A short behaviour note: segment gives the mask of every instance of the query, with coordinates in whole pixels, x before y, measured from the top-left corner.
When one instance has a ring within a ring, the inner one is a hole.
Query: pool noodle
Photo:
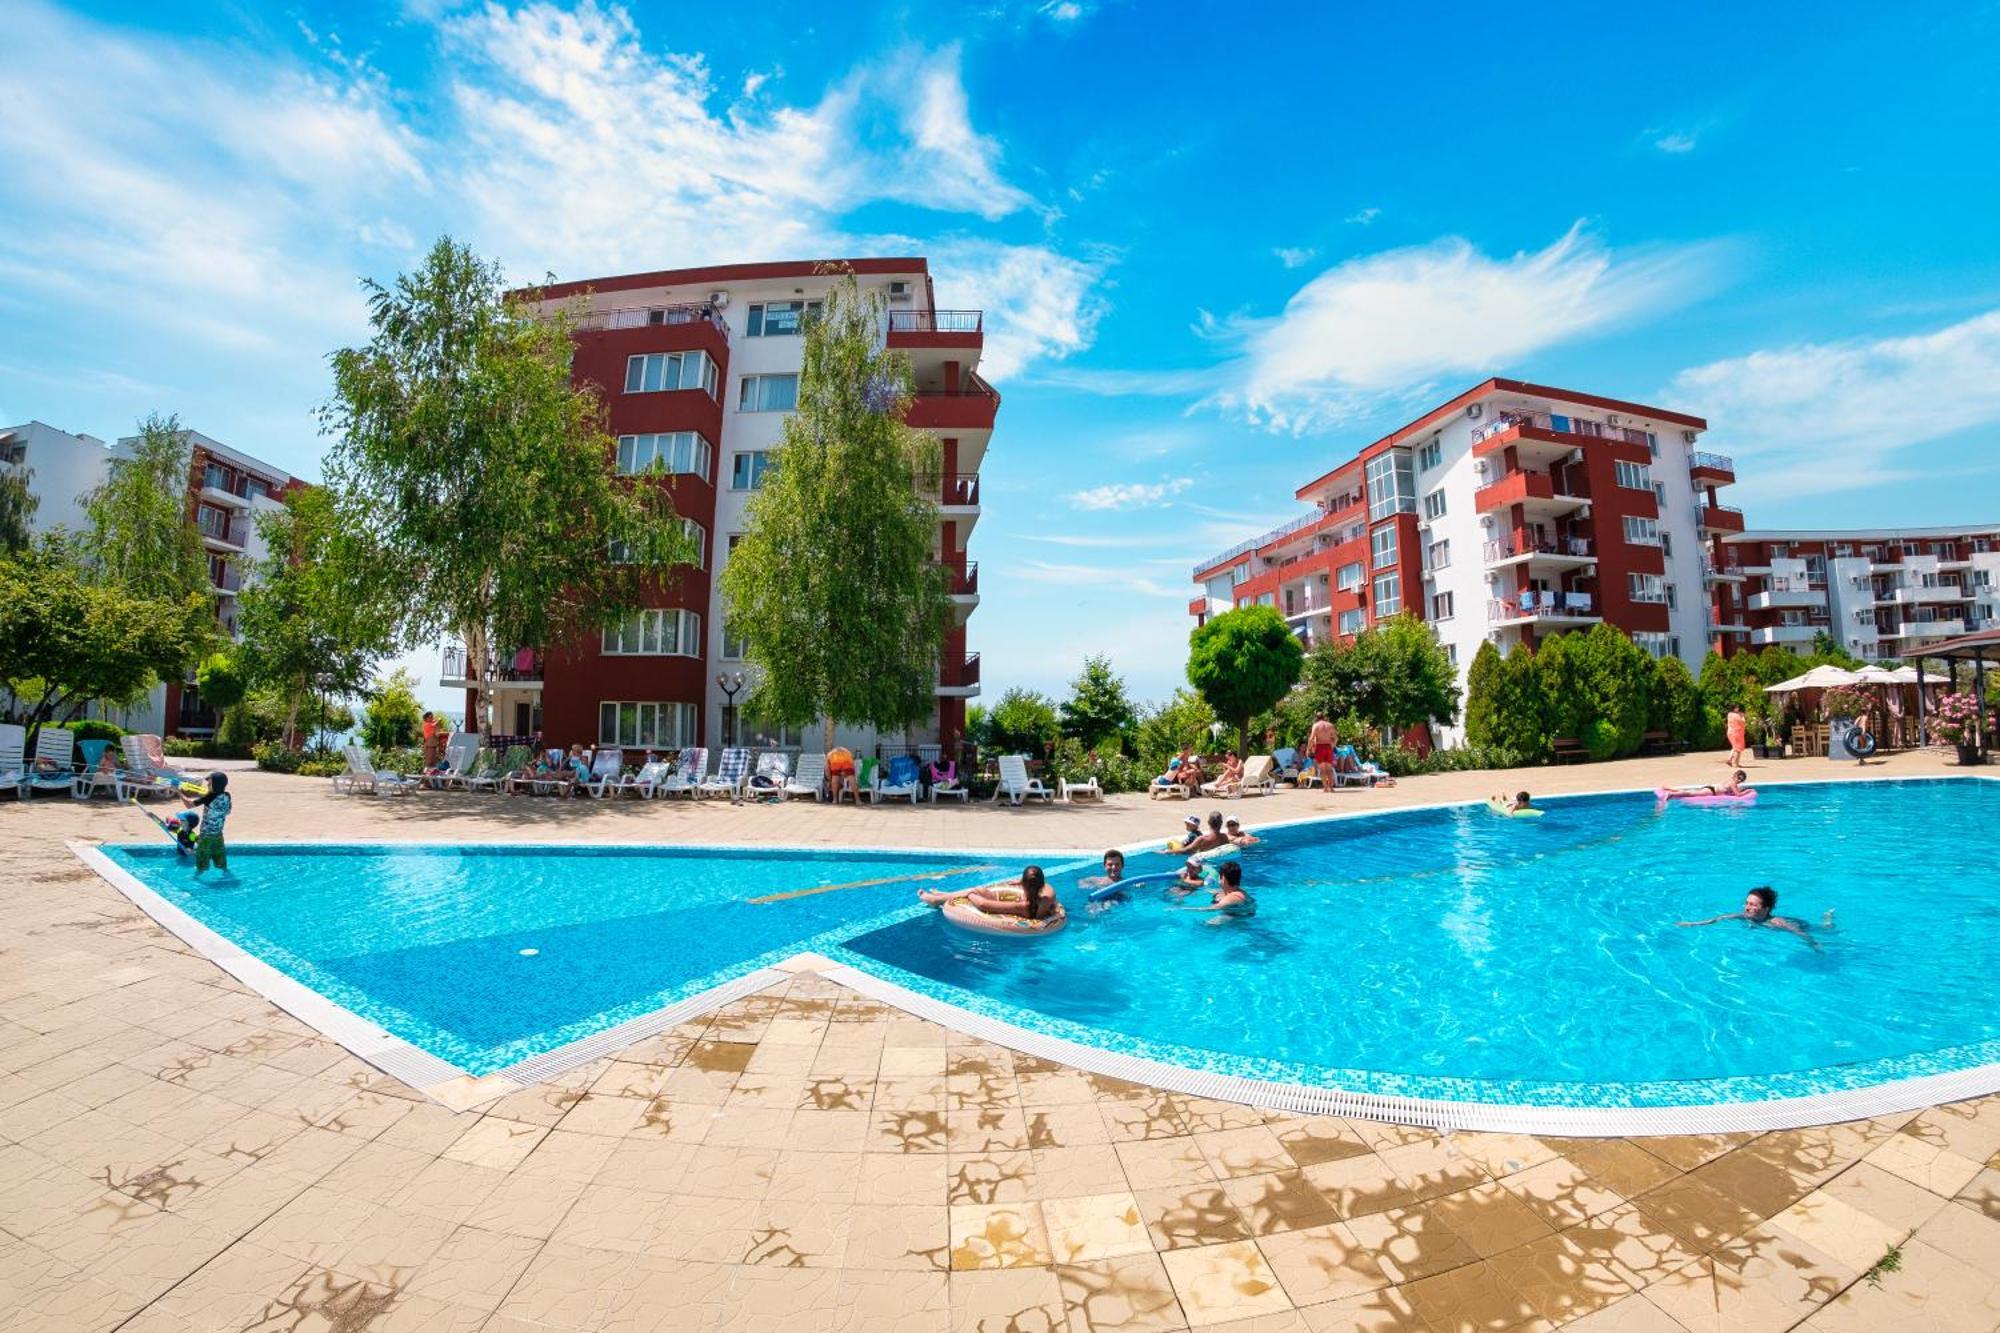
[[[1158,881],[1178,879],[1181,871],[1157,872],[1121,880],[1100,887],[1089,892],[1089,901],[1094,903],[1105,901],[1133,886]]]

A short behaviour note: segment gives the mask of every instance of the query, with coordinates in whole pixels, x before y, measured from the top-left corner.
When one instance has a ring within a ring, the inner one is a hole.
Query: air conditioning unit
[[[1485,573],[1485,580],[1490,585],[1497,586],[1501,578],[1499,571],[1495,570],[1490,570]]]
[[[910,300],[912,295],[912,283],[906,280],[896,280],[889,283],[889,300],[898,302]]]
[[[1597,572],[1597,566],[1594,562],[1580,567],[1579,577],[1590,578],[1595,577]]]
[[[1474,403],[1465,408],[1465,415],[1468,420],[1479,420],[1483,415],[1483,404]]]
[[[719,310],[727,307],[730,300],[730,293],[726,290],[716,290],[708,294],[708,304]]]
[[[1620,417],[1615,414],[1608,414],[1606,420],[1606,426],[1614,428],[1620,425]]]
[[[1577,513],[1578,518],[1583,519],[1588,519],[1591,515],[1591,506],[1587,503],[1580,507]]]
[[[1474,471],[1477,478],[1483,481],[1488,477],[1488,460],[1484,459],[1477,459],[1474,464]]]
[[[1691,429],[1685,429],[1681,432],[1684,442],[1690,445],[1694,444],[1697,440],[1698,436],[1698,432]]]

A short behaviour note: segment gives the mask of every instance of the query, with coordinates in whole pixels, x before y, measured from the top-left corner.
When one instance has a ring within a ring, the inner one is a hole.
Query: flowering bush
[[[1852,718],[1866,715],[1873,711],[1875,701],[1865,692],[1845,687],[1836,687],[1826,691],[1823,697],[1822,706],[1826,716]]]
[[[1969,743],[1974,739],[1978,718],[1978,704],[1975,696],[1969,693],[1958,692],[1943,694],[1938,701],[1932,720],[1932,733],[1937,740],[1954,745]]]

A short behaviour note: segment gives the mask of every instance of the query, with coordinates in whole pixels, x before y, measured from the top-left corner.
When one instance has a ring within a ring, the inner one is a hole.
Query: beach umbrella
[[[1766,688],[1766,693],[1786,693],[1814,689],[1824,689],[1855,684],[1857,680],[1856,674],[1830,665],[1820,665],[1799,676]]]

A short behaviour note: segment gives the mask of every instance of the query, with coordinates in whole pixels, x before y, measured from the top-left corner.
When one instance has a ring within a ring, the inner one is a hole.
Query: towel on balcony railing
[[[1569,610],[1587,613],[1591,610],[1591,598],[1588,593],[1566,593],[1566,603]]]

